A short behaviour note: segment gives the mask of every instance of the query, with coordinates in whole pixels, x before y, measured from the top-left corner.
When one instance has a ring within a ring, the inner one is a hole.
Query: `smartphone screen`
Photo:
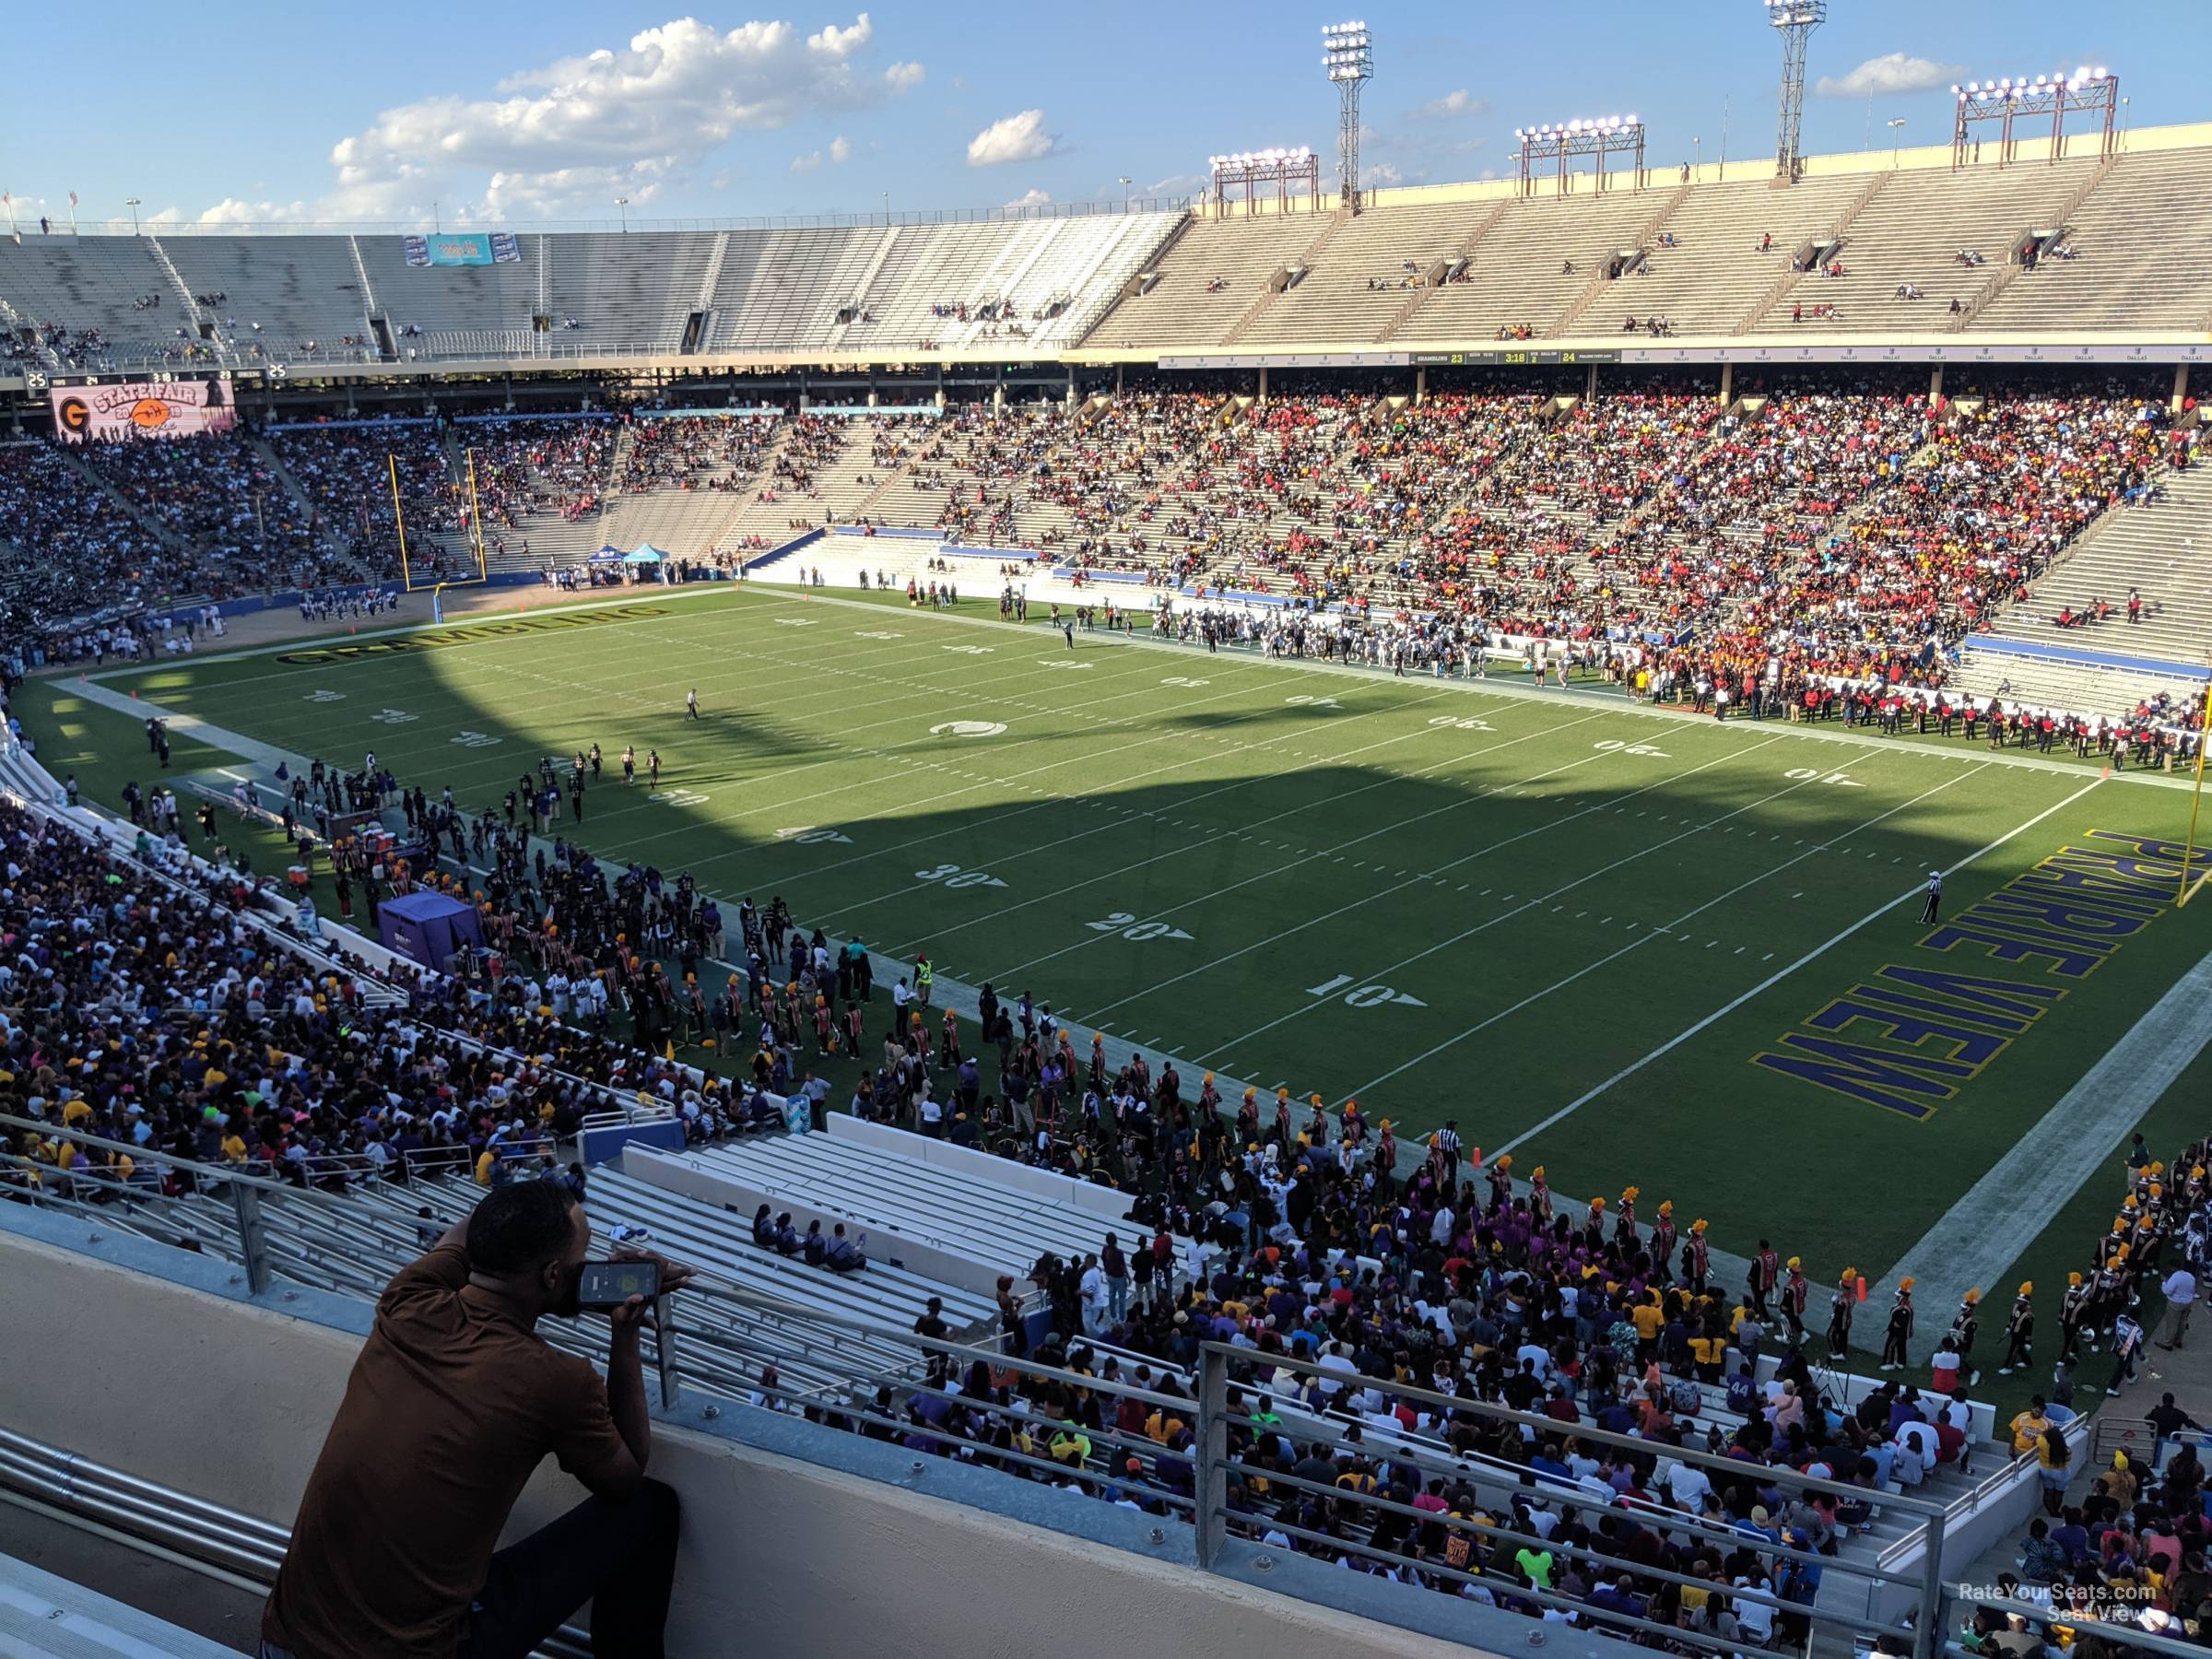
[[[582,1267],[578,1291],[578,1304],[590,1308],[609,1308],[620,1305],[635,1295],[650,1301],[658,1295],[661,1273],[657,1263],[640,1261],[588,1262]]]

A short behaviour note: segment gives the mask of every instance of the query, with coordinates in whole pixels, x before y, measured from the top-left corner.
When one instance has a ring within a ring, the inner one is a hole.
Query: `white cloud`
[[[1032,108],[1000,119],[979,132],[966,148],[967,164],[975,167],[1038,159],[1053,152],[1057,137],[1044,130],[1045,113],[1040,109]]]
[[[1196,191],[1209,182],[1208,175],[1195,174],[1170,174],[1143,186],[1141,193],[1148,196],[1167,196]]]
[[[1479,114],[1487,112],[1490,107],[1489,100],[1471,95],[1465,88],[1460,88],[1417,107],[1410,113],[1413,119],[1443,119]]]
[[[740,131],[778,129],[804,112],[863,107],[898,95],[922,80],[922,66],[902,62],[877,75],[858,64],[872,41],[873,22],[864,11],[849,25],[828,24],[804,36],[789,20],[752,20],[724,31],[687,17],[637,32],[620,51],[602,48],[505,76],[486,98],[441,93],[382,112],[366,129],[338,141],[329,157],[338,177],[332,215],[350,218],[403,213],[438,197],[454,205],[478,198],[487,217],[554,211],[619,194],[640,204]]]
[[[849,159],[852,149],[851,142],[842,135],[835,136],[826,150],[819,148],[795,157],[790,164],[791,171],[804,173],[817,171],[826,160],[831,164],[841,164]]]
[[[1892,94],[1922,91],[1950,83],[1961,71],[1960,66],[1944,65],[1926,58],[1909,55],[1901,52],[1884,54],[1865,61],[1842,77],[1819,77],[1814,90],[1821,96],[1862,98],[1876,94]]]
[[[1396,165],[1386,161],[1366,163],[1361,170],[1361,181],[1364,187],[1394,186],[1403,183],[1406,176]]]
[[[1006,209],[1026,209],[1050,205],[1053,199],[1049,193],[1041,188],[1032,187],[1020,196],[1003,205]]]
[[[299,201],[284,204],[265,200],[252,202],[227,196],[197,216],[197,222],[206,225],[227,224],[258,224],[304,221],[313,217],[307,203]]]

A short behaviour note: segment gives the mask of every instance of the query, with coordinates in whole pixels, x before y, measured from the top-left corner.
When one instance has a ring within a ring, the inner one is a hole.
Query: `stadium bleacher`
[[[2212,320],[2212,273],[2185,252],[2212,219],[2202,147],[2168,147],[2138,135],[2138,148],[2032,164],[1887,168],[1872,154],[1812,171],[1787,191],[1760,179],[1613,175],[1602,191],[1581,174],[1564,195],[1540,176],[1524,198],[1508,182],[1388,193],[1367,213],[1155,211],[906,223],[523,233],[513,260],[474,266],[410,265],[398,235],[248,235],[172,227],[135,237],[48,234],[0,248],[0,320],[50,367],[112,368],[195,360],[238,364],[667,354],[947,350],[1007,355],[1078,347],[1120,350],[1470,342],[1627,335],[1627,319],[1677,336],[2046,332],[2058,328],[2201,332]],[[2047,238],[2031,267],[2019,255],[2030,236]]]

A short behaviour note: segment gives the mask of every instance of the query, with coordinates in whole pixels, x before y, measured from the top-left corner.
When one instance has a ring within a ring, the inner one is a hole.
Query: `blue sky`
[[[1187,195],[1215,151],[1303,143],[1333,158],[1335,103],[1320,66],[1320,25],[1362,16],[1375,39],[1376,76],[1365,96],[1367,182],[1440,182],[1510,170],[1513,125],[1633,112],[1648,124],[1653,166],[1700,157],[1771,155],[1780,51],[1757,0],[1503,8],[1424,0],[1339,14],[1223,0],[1181,6],[1000,6],[938,0],[927,6],[684,9],[674,1],[451,5],[130,4],[43,9],[33,31],[37,59],[75,72],[19,75],[0,109],[0,182],[23,215],[65,217],[74,189],[84,218],[124,218],[130,195],[151,220],[365,220],[454,224],[616,218],[618,195],[638,219],[882,209],[967,208],[1120,197],[1124,174],[1137,194]],[[2131,126],[2212,118],[2201,69],[2212,49],[2212,12],[2199,0],[2119,0],[2108,6],[1833,0],[1833,18],[1812,40],[1806,149],[1883,147],[1894,116],[1906,144],[1947,138],[1950,81],[2102,64],[2120,75]]]

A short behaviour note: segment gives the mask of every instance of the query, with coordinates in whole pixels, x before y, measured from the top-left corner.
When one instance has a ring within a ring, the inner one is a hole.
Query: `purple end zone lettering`
[[[2138,884],[2109,878],[2098,873],[2054,868],[2043,865],[1999,890],[2006,893],[2056,901],[2093,902],[2108,911],[2154,917],[2163,912],[2169,894],[2154,891]]]
[[[1779,1040],[1786,1045],[1830,1057],[1825,1059],[1766,1052],[1754,1057],[1753,1064],[1913,1118],[1924,1119],[1935,1110],[1926,1100],[1948,1100],[1956,1091],[1947,1085],[1895,1068],[1888,1056],[1848,1043],[1792,1033]]]
[[[2118,915],[2072,904],[2043,901],[2025,898],[2006,888],[1990,895],[1972,909],[1977,916],[1993,919],[2001,916],[2021,923],[2037,923],[2077,935],[2127,937],[2146,926],[2151,917]]]
[[[1862,983],[1852,988],[1847,996],[1854,1001],[1867,1002],[1887,1008],[1907,1009],[1952,1020],[1966,1020],[2014,1035],[2028,1030],[2033,1016],[2024,1018],[1945,1004],[1928,998],[1914,996],[1875,983]]]
[[[2177,862],[2135,858],[2091,849],[2071,848],[2045,862],[2044,867],[2054,869],[2092,870],[2142,881],[2152,892],[2170,902],[2181,884],[2182,867]]]
[[[1806,1018],[1803,1024],[1820,1030],[1841,1031],[1855,1021],[1865,1020],[1883,1028],[1881,1034],[1892,1041],[1916,1048],[1931,1036],[1955,1044],[1951,1059],[1977,1070],[2009,1044],[2009,1038],[1939,1021],[1924,1019],[1847,998],[1839,999]]]
[[[2079,979],[2093,971],[2102,961],[2095,949],[2072,950],[2053,945],[2040,945],[2006,934],[1981,928],[1952,925],[1937,929],[1921,942],[1924,948],[1946,952],[1961,943],[1976,943],[1987,947],[1987,954],[2004,960],[2019,961],[2033,958],[2049,958],[2053,965],[2046,971]]]
[[[2025,1021],[2034,1021],[2066,994],[2064,987],[1892,963],[1877,971],[1877,978],[1905,984],[1967,1005],[2020,1017]]]
[[[2087,834],[2093,839],[2125,845],[2144,856],[2180,865],[2184,861],[2188,851],[2185,843],[2124,832],[2092,829]],[[2196,863],[2212,863],[2212,848],[2199,848],[2196,853]]]

